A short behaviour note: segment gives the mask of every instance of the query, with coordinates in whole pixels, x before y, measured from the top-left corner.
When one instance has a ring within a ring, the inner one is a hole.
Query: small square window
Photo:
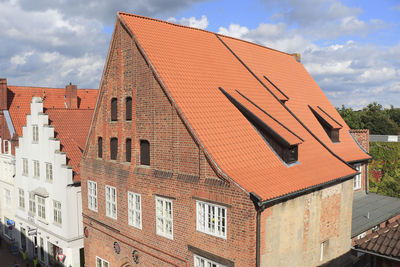
[[[201,201],[196,201],[197,212],[196,219],[197,222],[196,225],[197,230],[217,237],[226,238],[227,211],[225,207]]]

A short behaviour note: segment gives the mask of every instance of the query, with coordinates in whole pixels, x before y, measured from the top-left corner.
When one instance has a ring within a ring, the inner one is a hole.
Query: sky
[[[117,12],[122,11],[152,17],[216,32],[246,40],[289,53],[300,53],[302,63],[336,108],[344,106],[359,109],[374,101],[386,107],[392,106],[400,107],[400,0],[367,1],[363,0],[251,0],[242,1],[224,0],[84,0],[0,0],[0,77],[7,78],[9,85],[18,85],[52,87],[63,87],[71,82],[77,84],[79,88],[98,88],[115,22]]]

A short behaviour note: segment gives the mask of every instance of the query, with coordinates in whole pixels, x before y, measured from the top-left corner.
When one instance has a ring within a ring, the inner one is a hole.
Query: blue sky
[[[76,83],[81,88],[98,88],[117,11],[124,11],[171,21],[177,23],[205,29],[247,40],[290,53],[296,52],[301,53],[303,64],[335,106],[345,105],[357,109],[361,108],[374,101],[386,106],[393,105],[400,108],[400,0],[367,1],[363,0],[256,0],[238,1],[220,0],[216,1],[196,0],[85,0],[35,0],[0,0],[0,76],[8,78],[8,83],[15,85],[29,85],[53,87],[63,87],[70,82]]]

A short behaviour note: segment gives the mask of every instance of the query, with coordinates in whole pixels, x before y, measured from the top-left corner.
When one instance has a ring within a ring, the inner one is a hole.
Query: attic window
[[[313,107],[309,106],[310,109],[320,124],[331,140],[332,142],[337,143],[335,142],[340,142],[339,133],[339,132],[342,127],[342,125],[340,124],[321,108],[318,106]]]
[[[127,97],[126,100],[126,121],[131,121],[132,119],[132,99],[131,97]]]
[[[117,98],[112,98],[111,101],[111,121],[117,121]]]
[[[141,165],[145,165],[149,166],[150,164],[150,146],[149,141],[145,140],[140,140],[140,163]]]
[[[290,143],[275,131],[262,120],[253,113],[229,94],[221,88],[220,89],[224,94],[230,101],[244,116],[251,124],[256,130],[263,138],[270,147],[278,156],[283,161],[287,164],[291,164],[298,161],[298,144],[292,144]]]
[[[118,139],[116,138],[111,138],[110,143],[110,156],[111,160],[115,160],[117,159],[118,147]]]

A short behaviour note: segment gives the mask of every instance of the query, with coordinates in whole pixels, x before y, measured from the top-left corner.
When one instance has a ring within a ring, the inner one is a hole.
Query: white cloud
[[[20,65],[24,65],[26,62],[28,57],[32,55],[33,55],[34,51],[27,51],[29,52],[24,52],[21,54],[15,55],[11,57],[10,62],[12,65],[16,66]]]
[[[183,17],[178,20],[174,17],[169,18],[167,21],[183,25],[187,26],[201,29],[205,29],[208,27],[209,23],[207,18],[205,15],[201,15],[203,16],[199,19],[197,19],[194,17],[187,18]]]
[[[229,29],[227,29],[223,27],[219,27],[219,29],[218,33],[228,36],[234,37],[236,38],[245,39],[245,35],[249,32],[249,29],[247,27],[241,26],[238,24],[230,24],[228,28]]]

